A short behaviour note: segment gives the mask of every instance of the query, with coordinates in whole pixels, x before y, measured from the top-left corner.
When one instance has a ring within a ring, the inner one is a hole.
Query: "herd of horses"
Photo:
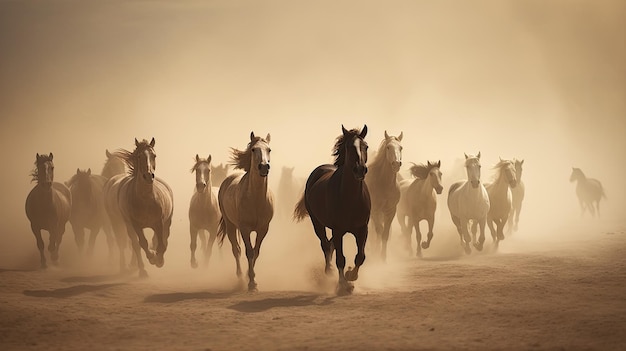
[[[361,129],[344,129],[336,139],[333,150],[334,163],[320,165],[311,172],[292,213],[296,222],[308,217],[319,240],[324,256],[326,274],[334,273],[331,262],[334,254],[338,277],[338,291],[350,293],[365,258],[366,244],[370,226],[376,234],[369,245],[385,260],[392,220],[397,217],[407,249],[411,250],[412,232],[416,232],[417,256],[431,245],[438,196],[443,192],[441,161],[413,164],[410,168],[411,179],[403,179],[399,172],[402,165],[402,133],[393,137],[385,131],[383,139],[371,162],[368,162],[367,125]],[[100,175],[78,169],[75,175],[66,183],[54,182],[53,154],[37,155],[32,176],[37,183],[26,198],[26,212],[39,249],[42,269],[47,266],[41,230],[48,230],[50,259],[56,264],[66,222],[70,222],[79,251],[85,250],[85,229],[89,229],[90,235],[86,251],[92,252],[96,236],[101,229],[105,233],[111,258],[117,244],[120,270],[128,269],[125,252],[130,247],[130,265],[138,269],[140,278],[148,276],[143,261],[144,254],[150,264],[160,267],[164,266],[173,212],[173,192],[165,181],[156,176],[155,139],[135,141],[135,150],[106,151],[106,163]],[[270,135],[260,137],[251,132],[246,149],[231,149],[231,161],[236,171],[229,174],[226,166],[214,167],[210,155],[206,158],[196,157],[191,172],[195,173],[196,187],[189,204],[190,256],[191,267],[199,266],[195,255],[199,238],[208,262],[215,241],[229,240],[236,263],[236,275],[242,277],[240,237],[243,242],[248,265],[248,291],[256,291],[255,265],[274,214],[274,197],[268,183],[270,167]],[[469,254],[473,248],[482,251],[485,240],[485,227],[488,226],[495,246],[504,238],[504,228],[508,221],[510,231],[517,230],[525,190],[522,175],[523,160],[500,160],[496,166],[493,181],[486,183],[481,180],[481,152],[475,155],[464,155],[467,179],[457,181],[448,188],[447,206],[465,252]],[[570,180],[578,182],[576,190],[582,211],[599,212],[599,202],[605,193],[599,181],[585,177],[580,169],[574,168]],[[343,238],[348,232],[355,236],[357,248],[354,266],[345,271],[346,261],[343,251]],[[420,221],[427,221],[428,231],[424,241],[420,229]],[[144,233],[145,228],[153,229],[154,235],[149,243]],[[256,232],[253,244],[251,232]]]

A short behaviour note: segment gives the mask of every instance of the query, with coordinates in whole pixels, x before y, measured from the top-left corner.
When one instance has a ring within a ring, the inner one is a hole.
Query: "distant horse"
[[[512,190],[517,186],[517,181],[514,162],[510,160],[501,160],[493,167],[496,171],[493,182],[485,184],[485,187],[489,196],[489,201],[490,205],[487,217],[487,223],[489,227],[491,235],[497,247],[499,241],[504,240],[504,228],[507,222],[510,213],[512,209]],[[474,223],[473,234],[475,230],[476,223]]]
[[[251,131],[250,141],[245,150],[232,149],[232,161],[236,169],[242,169],[245,173],[230,174],[221,184],[218,195],[219,208],[222,214],[218,231],[221,244],[226,235],[231,243],[237,266],[237,276],[241,277],[240,254],[241,250],[237,238],[237,229],[241,235],[245,246],[248,263],[249,291],[257,291],[254,267],[259,256],[261,244],[269,229],[269,225],[274,213],[273,195],[268,186],[268,176],[270,168],[270,134],[265,139],[256,136]],[[256,238],[254,248],[251,242],[251,231],[256,231]]]
[[[292,210],[298,200],[298,197],[302,190],[304,185],[302,181],[294,176],[295,167],[290,167],[282,166],[281,173],[278,185],[276,204],[277,206],[277,213],[281,219],[291,219]]]
[[[514,159],[515,165],[515,170],[517,181],[517,186],[511,189],[512,197],[512,206],[508,221],[509,225],[509,232],[518,230],[518,226],[520,213],[522,208],[522,204],[525,196],[525,185],[522,179],[523,166],[524,160],[520,160]]]
[[[122,174],[126,174],[126,166],[123,160],[115,155],[110,153],[108,150],[105,150],[105,154],[107,158],[100,175],[108,179],[116,175]]]
[[[396,137],[388,135],[387,131],[384,131],[384,137],[374,158],[368,166],[368,174],[365,179],[371,198],[371,218],[376,234],[375,242],[377,248],[380,244],[381,260],[386,261],[387,246],[392,222],[396,214],[396,208],[400,198],[400,191],[397,179],[398,172],[402,164],[402,148],[401,141],[403,137],[403,133]]]
[[[119,150],[114,153],[125,162],[130,172],[128,175],[118,175],[108,180],[104,187],[105,199],[105,205],[112,222],[118,223],[122,220],[126,227],[138,265],[140,277],[147,277],[140,249],[141,247],[150,263],[159,267],[164,266],[164,254],[167,248],[173,211],[173,193],[169,186],[163,181],[155,176],[156,165],[155,161],[156,155],[154,151],[155,141],[153,137],[150,142],[144,140],[140,142],[135,139],[135,150],[131,152],[126,150]],[[153,229],[157,244],[156,252],[149,249],[143,230],[145,228]],[[123,254],[119,261],[123,270]],[[120,252],[123,252],[124,247],[120,247]]]
[[[212,185],[212,177],[211,154],[205,160],[196,155],[195,159],[195,163],[190,172],[195,172],[196,180],[194,193],[190,201],[189,212],[191,262],[191,266],[196,269],[198,265],[195,256],[198,234],[201,234],[201,238],[203,249],[205,256],[205,264],[208,264],[211,256],[213,245],[217,237],[219,220],[221,216],[218,203],[216,192]],[[209,233],[208,241],[204,234],[204,230]]]
[[[72,202],[70,190],[62,183],[54,182],[54,174],[53,153],[47,155],[36,155],[35,167],[31,174],[33,181],[37,181],[37,185],[31,190],[27,197],[25,207],[26,214],[31,224],[31,228],[35,236],[40,255],[41,268],[43,269],[47,267],[41,230],[45,230],[49,232],[49,248],[51,259],[55,265],[58,261],[58,257],[59,249],[65,229],[66,224],[70,217]]]
[[[467,180],[463,181],[458,181],[451,185],[448,195],[448,207],[450,211],[453,223],[454,223],[460,236],[461,244],[464,247],[467,254],[471,253],[470,243],[472,242],[468,229],[470,221],[478,222],[480,229],[480,237],[478,242],[474,236],[474,245],[478,251],[482,250],[485,238],[484,235],[486,221],[490,206],[489,197],[487,191],[480,180],[480,151],[476,156],[472,155],[465,155],[465,166],[467,174]]]
[[[97,236],[101,228],[104,230],[109,249],[109,258],[112,259],[115,240],[111,231],[111,225],[104,206],[103,186],[108,179],[100,175],[92,174],[91,169],[84,171],[77,169],[76,173],[66,184],[70,189],[72,196],[72,207],[70,221],[78,249],[82,253],[84,249],[85,233],[85,229],[89,229],[90,233],[87,251],[87,255],[92,255]]]
[[[429,248],[433,235],[433,230],[437,201],[436,194],[441,194],[443,190],[442,182],[441,161],[434,163],[427,161],[426,165],[418,165],[414,164],[410,169],[411,175],[416,179],[412,180],[404,180],[400,183],[401,195],[400,203],[398,205],[398,219],[403,235],[407,240],[409,251],[411,247],[411,236],[413,228],[415,227],[417,247],[416,256],[421,257],[423,249]],[[428,228],[427,241],[422,241],[422,236],[419,224],[422,220],[426,220],[428,224]]]
[[[586,177],[580,168],[572,168],[572,172],[570,178],[570,182],[577,181],[576,192],[581,209],[581,215],[582,217],[587,210],[594,218],[596,211],[600,216],[600,205],[599,205],[601,198],[606,198],[606,196],[601,182],[596,179]]]
[[[211,180],[212,186],[219,188],[219,187],[224,180],[228,175],[229,171],[229,168],[227,164],[224,164],[220,163],[220,165],[216,166],[211,165]]]
[[[367,170],[367,144],[364,139],[367,133],[367,125],[360,131],[356,129],[348,131],[342,125],[342,134],[337,139],[333,150],[334,164],[327,164],[321,165],[314,169],[308,178],[303,196],[298,203],[294,211],[294,220],[299,221],[308,215],[313,225],[314,230],[320,241],[325,258],[325,270],[327,275],[332,272],[330,264],[334,250],[336,250],[336,265],[339,271],[338,292],[352,292],[353,286],[349,281],[355,281],[358,277],[359,268],[365,262],[365,249],[368,233],[368,224],[370,216],[371,204],[368,188],[364,180]],[[345,263],[346,259],[343,253],[343,238],[347,231],[355,236],[357,247],[354,269],[350,269],[344,274]],[[326,226],[332,230],[332,238],[328,239],[326,233]]]

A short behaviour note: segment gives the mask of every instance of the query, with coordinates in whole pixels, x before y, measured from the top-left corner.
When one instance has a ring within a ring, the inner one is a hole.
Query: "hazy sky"
[[[626,137],[626,1],[175,1],[0,1],[0,155],[5,165],[1,188],[6,195],[0,215],[8,229],[29,230],[22,206],[32,185],[28,176],[37,153],[54,152],[58,180],[65,181],[80,167],[101,171],[105,149],[132,148],[134,138],[156,138],[157,174],[173,185],[177,204],[175,217],[184,218],[194,179],[188,172],[195,154],[212,154],[215,163],[227,161],[229,147],[244,148],[251,130],[260,135],[272,133],[272,182],[277,182],[281,165],[296,165],[299,176],[305,176],[316,165],[330,161],[330,149],[342,123],[349,127],[369,126],[370,151],[376,149],[386,129],[392,136],[404,131],[404,163],[442,159],[444,170],[465,153],[481,152],[488,166],[500,158],[526,158],[526,175],[536,191],[574,194],[567,177],[573,165],[604,181],[611,198],[622,202],[626,195],[623,179]],[[484,178],[488,178],[491,170],[484,166]]]

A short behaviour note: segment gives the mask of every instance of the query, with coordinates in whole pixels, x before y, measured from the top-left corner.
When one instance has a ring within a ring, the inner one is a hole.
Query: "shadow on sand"
[[[283,307],[299,307],[316,305],[317,306],[328,305],[332,303],[333,297],[327,298],[320,302],[316,302],[316,299],[321,295],[299,295],[294,297],[284,298],[269,298],[261,300],[245,301],[240,302],[228,307],[228,308],[239,312],[250,313],[264,312],[272,308]]]
[[[175,303],[188,300],[202,299],[223,299],[231,297],[240,292],[241,291],[229,291],[225,292],[181,292],[161,294],[156,294],[148,296],[144,299],[144,303]]]
[[[112,284],[90,285],[78,285],[70,287],[51,290],[24,290],[23,294],[27,296],[38,297],[66,298],[86,293],[103,290],[112,287],[116,286],[123,285],[123,283],[116,283]]]

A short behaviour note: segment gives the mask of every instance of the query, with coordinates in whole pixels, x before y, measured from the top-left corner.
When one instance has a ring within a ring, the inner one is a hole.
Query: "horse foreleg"
[[[44,241],[43,241],[40,228],[37,228],[32,225],[31,224],[31,228],[34,235],[36,239],[36,243],[40,254],[40,268],[42,269],[46,269],[47,267],[45,255],[44,250]]]
[[[255,251],[252,246],[251,239],[251,230],[245,229],[240,228],[241,235],[245,246],[245,250],[248,263],[248,274],[249,280],[248,287],[248,291],[251,292],[257,291],[257,284],[255,280],[254,264],[255,256]]]
[[[471,249],[470,245],[472,241],[472,239],[469,233],[468,227],[469,225],[469,220],[465,219],[461,220],[459,220],[459,227],[457,228],[459,232],[461,239],[461,244],[464,248],[466,254],[470,254],[471,253]]]
[[[353,269],[349,268],[345,275],[346,281],[354,281],[358,279],[358,275],[359,269],[365,261],[365,247],[368,235],[367,227],[354,233],[356,239],[357,249],[357,253],[355,257],[355,266]]]
[[[83,255],[84,249],[84,241],[85,234],[84,229],[82,225],[74,224],[71,225],[74,236],[75,242],[78,248],[79,253]]]
[[[217,237],[217,226],[214,227],[209,230],[209,235],[207,243],[204,250],[205,259],[204,260],[204,266],[207,267],[211,258],[214,243]]]
[[[141,252],[141,247],[137,235],[131,237],[130,235],[135,234],[128,230],[129,234],[129,240],[130,238],[134,258],[137,264],[139,271],[139,277],[144,278],[148,277],[147,271],[145,269]],[[145,242],[145,236],[144,239]],[[147,241],[146,244],[147,247]]]
[[[236,262],[236,273],[237,277],[241,278],[242,274],[241,266],[240,262],[241,250],[237,237],[237,230],[233,223],[227,222],[225,223],[226,227],[225,230],[231,245],[232,252]]]
[[[494,226],[494,222],[498,221],[490,217],[488,217],[487,220],[487,224],[490,231],[491,236],[494,243],[498,241],[497,231]]]
[[[416,237],[416,242],[417,246],[416,251],[416,256],[420,258],[422,257],[422,248],[421,243],[422,239],[422,235],[420,227],[420,219],[414,219],[413,222],[412,226],[415,227]]]
[[[136,258],[140,277],[147,277],[147,273],[145,269],[142,256],[139,248],[143,249],[149,262],[153,265],[155,261],[154,258],[154,253],[149,249],[147,239],[146,239],[142,228],[136,225],[134,223],[127,227],[128,234],[132,241],[133,246],[133,250],[135,253]]]
[[[100,229],[97,225],[92,228],[90,228],[89,241],[86,254],[91,257],[93,254],[96,239]]]
[[[476,249],[480,251],[484,248],[483,247],[485,239],[485,234],[486,218],[481,218],[478,222],[480,229],[480,235],[478,240],[475,244]]]
[[[51,244],[49,247],[51,254],[51,258],[54,264],[58,264],[59,255],[59,251],[62,240],[63,235],[65,231],[65,223],[59,225],[56,229],[51,232],[50,239]]]
[[[192,268],[197,268],[198,266],[197,261],[195,256],[195,252],[197,247],[197,241],[198,233],[199,229],[194,227],[190,225],[190,263]]]
[[[395,212],[390,212],[392,213],[385,213],[384,215],[384,219],[381,238],[382,239],[381,252],[381,257],[384,263],[386,261],[387,249],[389,237],[390,235],[391,225],[394,215],[395,217]]]
[[[109,263],[110,265],[113,261],[114,257],[114,252],[116,243],[115,242],[116,240],[112,232],[111,226],[107,224],[104,224],[102,228],[105,234],[106,242],[107,240],[108,252],[108,256]]]
[[[497,223],[497,237],[498,241],[501,241],[505,239],[504,233],[504,229],[507,223],[507,217],[503,217],[505,218],[500,218]]]
[[[338,281],[337,292],[341,294],[342,293],[351,293],[353,290],[353,285],[347,281],[344,272],[346,260],[343,251],[343,237],[345,234],[345,232],[338,232],[333,229],[332,238],[333,242],[336,252],[336,264],[338,271]]]
[[[254,269],[259,256],[262,243],[268,231],[268,228],[264,228],[256,231],[256,235],[254,249],[254,254],[249,274],[252,273],[251,276],[254,278],[252,279],[253,285],[253,291],[257,291],[257,284],[255,280],[254,281],[255,273]],[[249,291],[250,289],[250,283],[249,285]]]
[[[428,249],[430,245],[430,243],[433,237],[434,217],[435,216],[432,217],[427,219],[428,226],[427,241],[423,241],[420,246],[424,249]]]

